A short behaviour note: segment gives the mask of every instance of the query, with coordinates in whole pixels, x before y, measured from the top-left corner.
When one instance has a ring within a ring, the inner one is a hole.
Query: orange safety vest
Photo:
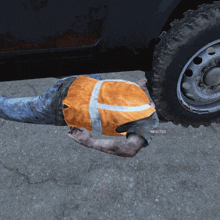
[[[64,119],[69,126],[76,127],[86,128],[87,130],[97,132],[104,135],[113,136],[121,136],[126,135],[127,132],[119,133],[115,132],[116,128],[126,123],[134,121],[148,117],[156,111],[154,107],[150,106],[150,101],[148,97],[145,93],[136,83],[125,80],[115,79],[117,80],[98,80],[85,76],[80,76],[70,85],[67,95],[63,100],[63,104],[67,105],[68,108],[62,108]]]

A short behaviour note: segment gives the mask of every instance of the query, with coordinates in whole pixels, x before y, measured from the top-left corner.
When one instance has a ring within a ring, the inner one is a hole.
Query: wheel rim
[[[208,44],[195,53],[186,64],[182,70],[178,80],[177,87],[177,93],[178,99],[181,105],[188,111],[199,114],[206,114],[214,112],[220,111],[220,39]]]

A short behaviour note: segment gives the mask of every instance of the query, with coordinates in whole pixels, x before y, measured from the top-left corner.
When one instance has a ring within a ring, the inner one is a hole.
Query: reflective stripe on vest
[[[140,106],[133,107],[119,106],[103,104],[98,103],[97,101],[100,89],[103,82],[108,81],[119,81],[135,85],[139,87],[137,84],[126,80],[119,80],[115,79],[117,80],[99,80],[96,84],[93,90],[90,101],[89,107],[89,111],[92,127],[92,131],[96,132],[101,134],[103,129],[102,128],[101,122],[101,118],[98,111],[98,107],[100,109],[116,111],[122,111],[126,112],[139,111],[145,110],[151,107],[149,104],[147,104]]]
[[[150,101],[147,95],[136,83],[125,80],[116,79],[114,80],[98,80],[85,76],[80,76],[70,85],[67,95],[61,102],[69,107],[62,109],[65,121],[69,126],[76,127],[86,128],[87,130],[96,132],[100,134],[111,136],[121,136],[126,135],[127,132],[117,133],[116,128],[127,123],[149,117],[152,114],[157,111],[150,105]]]

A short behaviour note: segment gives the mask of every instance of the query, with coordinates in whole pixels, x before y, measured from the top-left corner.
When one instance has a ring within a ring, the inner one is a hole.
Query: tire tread
[[[176,19],[170,23],[171,28],[168,32],[164,31],[159,35],[160,41],[155,47],[153,58],[153,72],[150,77],[149,84],[151,96],[155,103],[158,115],[160,120],[167,121],[171,121],[172,123],[177,125],[180,124],[184,127],[188,127],[190,125],[193,127],[197,128],[201,125],[208,126],[212,123],[219,123],[220,119],[214,121],[214,119],[209,122],[202,122],[198,123],[184,120],[179,120],[179,118],[171,114],[167,108],[168,103],[161,99],[164,88],[160,89],[161,84],[163,83],[166,76],[165,71],[170,62],[177,51],[177,48],[185,43],[190,37],[190,33],[202,30],[208,25],[211,19],[219,17],[220,19],[220,1],[215,1],[211,4],[203,4],[198,6],[196,10],[189,10],[183,13],[184,17],[180,20]]]

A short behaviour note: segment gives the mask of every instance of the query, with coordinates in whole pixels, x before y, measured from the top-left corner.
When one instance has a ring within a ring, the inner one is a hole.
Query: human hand
[[[70,129],[67,133],[68,136],[79,143],[81,143],[86,140],[87,140],[92,137],[92,136],[88,130],[84,128],[70,127]]]
[[[147,80],[148,79],[142,79],[136,82],[136,84],[138,84],[142,90],[145,90],[143,91],[147,90],[146,84]]]
[[[155,108],[155,103],[152,101],[150,101],[150,105]]]

